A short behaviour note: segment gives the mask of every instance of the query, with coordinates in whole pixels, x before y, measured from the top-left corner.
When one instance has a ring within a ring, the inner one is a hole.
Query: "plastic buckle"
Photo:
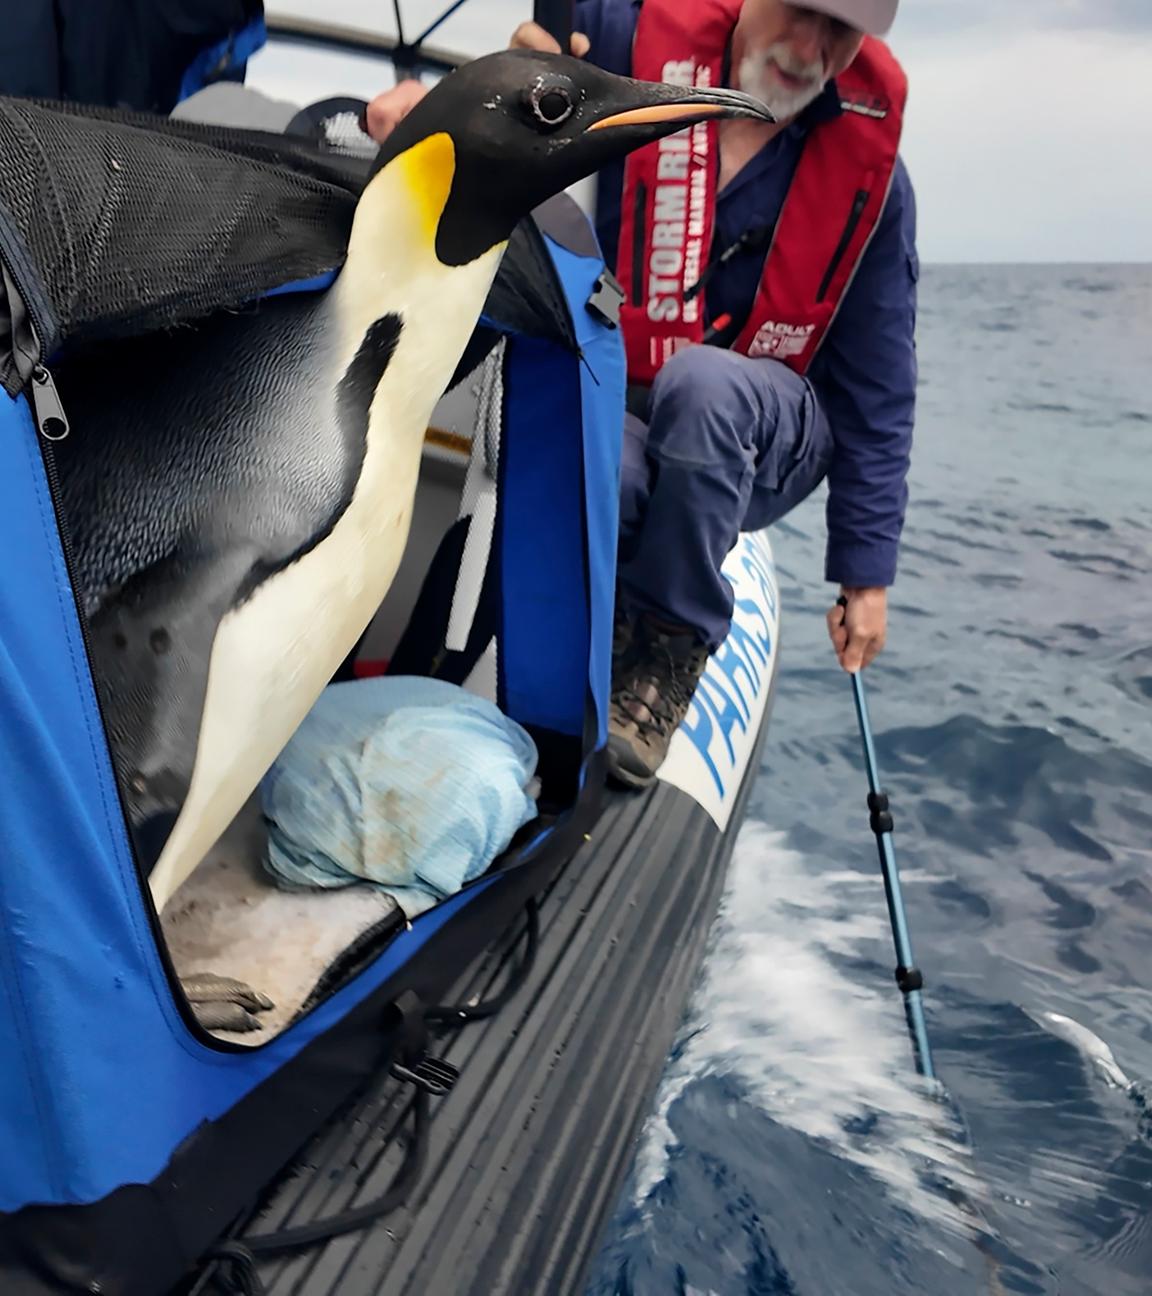
[[[414,991],[406,991],[397,997],[391,1008],[400,1015],[399,1058],[391,1065],[389,1073],[395,1078],[411,1084],[432,1096],[442,1096],[450,1091],[459,1077],[458,1069],[442,1059],[431,1056],[426,1052],[429,1038],[426,1017],[427,1007]]]
[[[436,1097],[445,1095],[451,1091],[459,1077],[459,1070],[444,1059],[424,1055],[410,1064],[405,1062],[395,1062],[390,1069],[390,1073],[394,1078],[410,1083],[432,1096]]]
[[[626,299],[626,294],[623,287],[612,272],[606,268],[599,277],[585,308],[597,319],[608,327],[614,329],[619,327],[622,307]]]

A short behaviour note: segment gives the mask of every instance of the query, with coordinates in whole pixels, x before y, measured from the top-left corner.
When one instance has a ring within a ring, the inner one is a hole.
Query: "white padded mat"
[[[216,848],[172,898],[162,916],[162,926],[178,976],[209,972],[243,981],[272,1000],[276,1008],[260,1015],[263,1030],[246,1034],[215,1032],[221,1038],[257,1046],[283,1030],[303,1005],[323,972],[362,934],[396,911],[393,899],[369,886],[357,886],[338,891],[293,893],[280,890],[268,879],[261,864],[265,836],[257,799],[253,797]]]

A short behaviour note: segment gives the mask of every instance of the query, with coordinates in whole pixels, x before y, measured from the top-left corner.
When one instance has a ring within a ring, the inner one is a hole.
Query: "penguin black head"
[[[399,126],[379,153],[375,172],[409,151],[419,152],[441,174],[430,183],[436,210],[436,256],[444,265],[461,266],[508,239],[518,222],[550,197],[633,150],[696,123],[728,117],[750,117],[773,123],[772,113],[755,98],[727,89],[690,89],[623,78],[571,57],[526,51],[506,51],[471,61],[441,81]],[[421,168],[413,168],[412,183],[420,183]]]

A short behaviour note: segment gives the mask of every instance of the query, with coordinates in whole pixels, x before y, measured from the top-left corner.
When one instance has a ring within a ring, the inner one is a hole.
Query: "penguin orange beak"
[[[745,93],[728,89],[685,90],[672,87],[659,87],[669,96],[661,102],[650,103],[655,87],[647,83],[632,82],[649,102],[641,106],[620,111],[592,123],[584,134],[611,128],[661,126],[677,123],[684,127],[718,117],[740,117],[757,119],[769,124],[776,124],[777,118],[764,103]]]

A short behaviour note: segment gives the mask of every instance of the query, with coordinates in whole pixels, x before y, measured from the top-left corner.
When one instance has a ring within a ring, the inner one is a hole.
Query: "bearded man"
[[[906,502],[916,386],[914,335],[918,270],[913,189],[898,153],[906,92],[905,75],[881,39],[896,18],[896,0],[579,0],[572,51],[613,72],[686,84],[726,84],[760,97],[779,118],[775,125],[738,120],[703,126],[643,151],[600,175],[597,224],[601,245],[627,296],[621,323],[629,359],[629,410],[624,431],[618,597],[608,758],[614,780],[637,789],[653,781],[708,660],[729,632],[734,594],[720,567],[741,533],[770,526],[828,480],[826,578],[840,587],[827,627],[840,664],[851,673],[870,663],[886,642],[887,590],[894,583]],[[410,83],[369,105],[368,127],[382,139],[421,91]],[[513,37],[512,46],[559,52],[555,41],[535,24],[524,24]]]

